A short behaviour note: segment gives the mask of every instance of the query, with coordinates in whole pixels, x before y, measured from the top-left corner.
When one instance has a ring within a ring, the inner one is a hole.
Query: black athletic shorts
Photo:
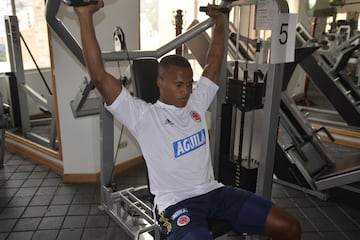
[[[250,192],[230,186],[224,186],[205,194],[184,200],[174,205],[170,206],[162,212],[155,211],[157,220],[161,227],[164,233],[168,235],[171,240],[179,240],[189,232],[199,228],[208,228],[208,219],[210,218],[227,220],[232,226],[232,230],[238,233],[242,233],[264,235],[266,219],[270,209],[273,203]]]

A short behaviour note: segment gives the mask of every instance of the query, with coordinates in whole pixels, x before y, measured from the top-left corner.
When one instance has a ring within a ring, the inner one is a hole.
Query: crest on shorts
[[[190,218],[186,215],[181,215],[177,220],[177,225],[181,227],[186,225],[190,222]]]
[[[182,208],[178,210],[172,214],[171,219],[173,221],[179,216],[188,212],[188,209],[186,208]]]

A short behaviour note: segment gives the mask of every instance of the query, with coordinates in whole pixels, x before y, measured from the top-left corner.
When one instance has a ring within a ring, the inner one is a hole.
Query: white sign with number
[[[271,39],[270,60],[270,64],[284,63],[289,62],[293,62],[295,57],[295,49],[296,27],[297,15],[295,14],[281,13],[277,14],[273,17],[272,32]]]

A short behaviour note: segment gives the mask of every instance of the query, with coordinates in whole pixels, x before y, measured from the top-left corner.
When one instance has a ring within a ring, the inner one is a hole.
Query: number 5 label
[[[297,14],[289,14],[278,14],[273,17],[273,21],[271,41],[270,58],[270,63],[272,64],[290,62],[294,61],[295,49],[296,24],[297,18]]]

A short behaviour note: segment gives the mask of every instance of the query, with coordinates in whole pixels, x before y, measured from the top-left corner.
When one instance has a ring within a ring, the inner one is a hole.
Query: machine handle
[[[92,0],[88,2],[84,2],[83,0],[62,0],[63,3],[69,6],[75,6],[73,7],[81,6],[85,6],[93,4],[93,5],[97,5],[99,1],[95,0]]]
[[[323,126],[314,131],[317,133],[320,131],[324,131],[331,141],[334,142],[335,140],[331,133]]]
[[[217,8],[217,10],[223,13],[227,13],[231,10],[228,8],[224,7],[221,7]],[[208,11],[208,7],[206,6],[201,6],[199,9],[200,12],[206,12]]]

